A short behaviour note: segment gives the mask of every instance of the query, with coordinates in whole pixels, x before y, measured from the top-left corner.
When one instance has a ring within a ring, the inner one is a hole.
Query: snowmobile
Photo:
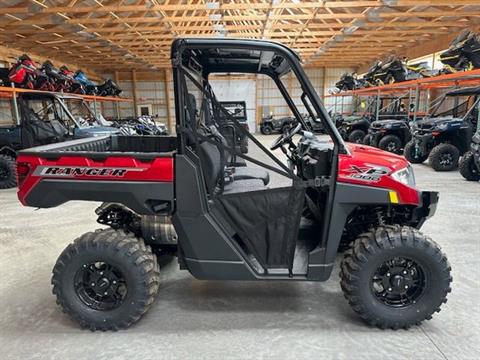
[[[478,34],[472,32],[468,30],[466,30],[453,40],[448,49],[440,55],[440,60],[444,65],[443,73],[454,73],[460,71],[471,70],[475,68],[480,68],[480,40]]]

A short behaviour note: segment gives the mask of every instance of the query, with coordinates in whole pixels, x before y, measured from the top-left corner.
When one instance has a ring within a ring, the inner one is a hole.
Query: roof
[[[177,37],[226,37],[270,39],[280,42],[297,51],[309,66],[350,67],[370,64],[377,58],[392,52],[402,56],[411,48],[422,45],[428,46],[438,39],[445,46],[450,40],[443,37],[455,36],[463,29],[471,27],[480,13],[479,0],[438,0],[424,1],[402,0],[355,0],[333,1],[314,0],[296,1],[291,0],[279,1],[254,0],[208,1],[199,0],[141,1],[136,0],[108,1],[78,0],[74,1],[56,0],[41,1],[3,0],[0,9],[0,41],[9,48],[28,49],[33,53],[100,71],[123,70],[170,67],[169,55],[172,42]]]

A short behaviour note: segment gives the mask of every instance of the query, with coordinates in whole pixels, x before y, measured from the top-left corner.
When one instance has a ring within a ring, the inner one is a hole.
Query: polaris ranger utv
[[[296,54],[285,46],[265,41],[224,39],[177,39],[172,46],[177,136],[129,137],[111,137],[77,140],[22,151],[18,159],[19,199],[26,206],[45,208],[57,206],[71,200],[106,201],[98,210],[99,222],[110,227],[83,234],[62,252],[53,270],[53,291],[61,308],[82,326],[95,330],[113,330],[127,328],[145,313],[154,301],[160,282],[157,255],[176,254],[181,269],[187,270],[196,278],[205,280],[298,281],[325,281],[330,277],[340,243],[349,243],[341,264],[341,287],[353,310],[368,323],[383,328],[407,328],[431,317],[446,300],[451,280],[449,263],[437,244],[418,230],[435,211],[439,193],[417,190],[410,164],[402,157],[362,145],[344,143],[303,70]],[[299,124],[279,136],[268,149],[242,127],[217,100],[209,82],[209,75],[219,73],[251,73],[271,76]],[[312,116],[321,119],[332,141],[321,141],[309,132],[284,83],[285,75],[292,72],[301,84],[305,106]],[[228,145],[218,129],[221,118],[226,118],[256,146],[259,153],[249,156]],[[268,172],[282,180],[269,183]],[[205,104],[204,111],[197,112],[197,104]],[[223,112],[223,117],[211,113],[214,109]]]
[[[471,146],[469,151],[465,153],[459,163],[459,169],[461,174],[466,180],[471,181],[480,181],[480,132],[477,131],[475,135],[473,136]]]
[[[60,142],[74,138],[82,138],[94,136],[103,136],[113,134],[119,134],[120,130],[112,127],[100,126],[94,122],[94,116],[81,98],[74,96],[35,91],[35,92],[19,92],[17,98],[12,107],[17,106],[18,111],[12,109],[19,114],[19,125],[12,123],[13,113],[7,121],[11,124],[7,126],[0,126],[0,189],[16,187],[16,171],[15,160],[18,150],[40,145]],[[8,98],[1,101],[10,101]]]
[[[406,144],[404,151],[404,156],[412,163],[422,163],[428,158],[431,167],[436,171],[449,171],[453,170],[457,167],[460,156],[468,151],[473,134],[473,130],[476,126],[478,119],[478,108],[480,100],[480,87],[457,89],[446,93],[433,112],[431,116],[415,122],[411,124],[412,140]],[[455,106],[447,112],[438,113],[438,111],[446,99],[457,99],[462,96],[468,96],[468,99],[460,105]]]

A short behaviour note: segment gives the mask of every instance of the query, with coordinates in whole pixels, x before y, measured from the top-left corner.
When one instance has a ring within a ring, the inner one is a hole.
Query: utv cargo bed
[[[24,205],[44,208],[53,207],[71,200],[82,200],[120,203],[141,214],[157,214],[171,209],[173,202],[173,158],[176,150],[177,138],[169,136],[108,136],[106,137],[83,139],[37,147],[21,151],[17,160],[18,168],[19,198]]]

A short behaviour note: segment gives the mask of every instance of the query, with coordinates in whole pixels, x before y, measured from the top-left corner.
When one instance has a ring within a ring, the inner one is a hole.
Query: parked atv
[[[446,98],[460,96],[471,96],[475,98],[473,104],[463,117],[457,117],[455,113],[450,116],[441,116],[435,115],[435,110],[432,116],[415,122],[411,124],[412,140],[406,144],[404,151],[404,156],[412,163],[422,163],[429,158],[430,166],[436,171],[449,171],[453,170],[457,167],[460,156],[468,151],[473,132],[477,122],[480,88],[469,88],[451,91],[447,93],[437,107],[437,110]]]
[[[286,47],[272,42],[242,39],[176,39],[172,46],[177,136],[139,137],[109,137],[83,140],[23,151],[17,161],[20,181],[18,195],[23,205],[47,208],[72,200],[110,202],[98,209],[99,223],[110,228],[89,232],[80,236],[62,252],[53,270],[53,291],[62,310],[82,326],[94,330],[115,330],[127,328],[141,318],[154,302],[161,281],[157,257],[165,254],[176,255],[181,269],[202,280],[243,281],[325,281],[330,277],[341,241],[350,244],[340,265],[341,287],[348,302],[364,321],[381,328],[408,328],[430,318],[439,310],[450,290],[450,265],[438,245],[418,230],[435,211],[439,194],[416,189],[412,168],[403,157],[360,145],[346,144],[338,134],[300,64],[298,56]],[[279,85],[281,77],[290,72],[300,82],[308,111],[323,122],[331,141],[321,141],[310,132],[288,92],[281,93],[299,122],[281,134],[268,150],[218,103],[209,82],[209,75],[220,73],[267,73]],[[259,153],[248,156],[225,142],[219,130],[221,124],[206,126],[205,112],[196,112],[197,106],[206,102],[219,109],[232,124],[258,147]],[[256,168],[232,165],[231,155],[256,164]],[[288,180],[283,184],[269,183],[269,172]]]
[[[389,119],[373,121],[368,130],[368,134],[364,139],[364,144],[379,148],[383,150],[398,154],[402,153],[404,147],[411,139],[411,135],[408,115],[403,119]]]
[[[265,135],[269,135],[275,132],[279,132],[282,133],[289,128],[296,125],[297,121],[294,117],[283,117],[277,118],[273,115],[270,115],[261,119],[260,128],[261,133]]]
[[[347,141],[358,144],[363,143],[364,139],[367,134],[371,121],[370,115],[354,115],[342,117],[340,121],[337,121],[338,126],[337,127],[342,138]]]
[[[471,181],[480,181],[480,132],[478,132],[472,137],[472,142],[470,147],[470,151],[465,153],[460,161],[459,166],[460,173],[466,180]]]

